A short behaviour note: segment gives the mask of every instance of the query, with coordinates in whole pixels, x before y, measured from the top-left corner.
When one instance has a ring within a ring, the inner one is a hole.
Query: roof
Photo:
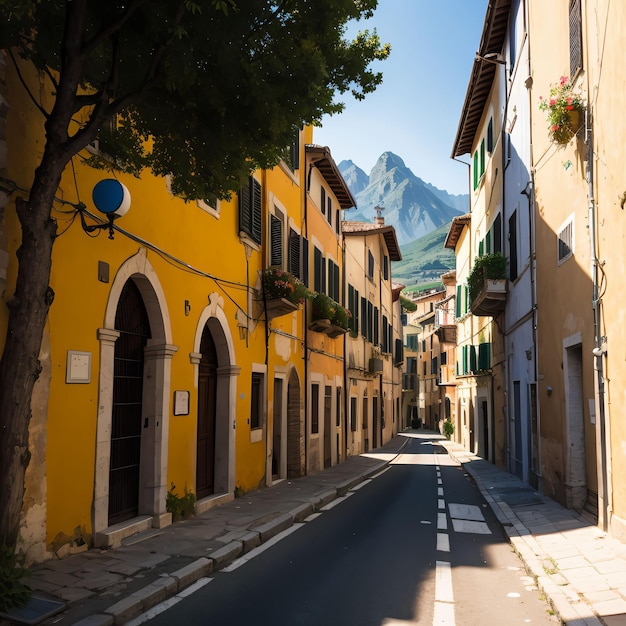
[[[305,146],[306,155],[321,173],[339,202],[341,209],[348,209],[356,206],[356,202],[345,181],[340,173],[328,147],[309,144]]]
[[[486,55],[500,53],[504,44],[508,23],[511,0],[489,0],[477,57],[474,62],[470,79],[452,152],[452,158],[471,153],[478,126],[482,117],[494,80],[497,64],[491,61],[483,60]]]
[[[406,285],[398,283],[393,282],[392,285],[392,298],[393,302],[396,302],[399,298],[403,289],[407,286]]]
[[[342,231],[345,236],[361,236],[371,234],[379,234],[384,237],[391,261],[400,261],[402,257],[396,236],[395,229],[392,225],[388,225],[375,223],[355,221],[342,221]]]
[[[464,214],[464,215],[453,217],[448,233],[444,242],[444,247],[446,248],[455,249],[459,238],[462,231],[465,226],[470,224],[471,220],[471,214]]]

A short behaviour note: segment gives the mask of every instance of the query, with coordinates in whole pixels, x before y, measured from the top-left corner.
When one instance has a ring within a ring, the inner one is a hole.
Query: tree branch
[[[10,57],[19,79],[27,94],[35,106],[41,113],[45,119],[49,119],[49,114],[42,105],[40,105],[29,88],[24,78],[16,59],[15,58],[12,50],[8,48],[8,53]]]

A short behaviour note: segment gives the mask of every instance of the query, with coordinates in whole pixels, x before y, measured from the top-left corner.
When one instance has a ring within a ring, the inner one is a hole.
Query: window
[[[374,275],[374,258],[371,252],[371,251],[368,250],[368,278],[373,281]]]
[[[481,343],[478,347],[478,362],[477,366],[479,371],[484,371],[488,370],[491,366],[490,362],[491,348],[491,343]]]
[[[341,224],[340,213],[339,209],[336,209],[335,214],[335,231],[338,236],[340,233]]]
[[[362,426],[363,430],[367,430],[368,426],[368,398],[364,396],[362,403]]]
[[[328,280],[327,284],[328,286],[327,295],[328,295],[337,302],[339,302],[340,296],[340,289],[339,266],[335,264],[332,260],[328,259],[327,263],[328,269]]]
[[[320,194],[320,210],[324,215],[326,208],[326,191],[324,187],[322,185]]]
[[[498,213],[494,221],[491,229],[493,233],[493,253],[502,253],[502,217],[501,213]]]
[[[348,318],[348,327],[350,331],[350,336],[355,338],[358,334],[359,326],[359,292],[352,285],[348,285],[348,308],[351,313],[351,317]]]
[[[404,360],[404,354],[402,340],[400,339],[395,339],[395,351],[394,364],[401,364]]]
[[[383,276],[384,280],[388,280],[389,278],[389,259],[385,254],[383,257]]]
[[[333,216],[332,202],[331,197],[327,197],[327,209],[326,214],[328,223],[332,226],[332,214]]]
[[[336,427],[342,426],[341,425],[341,396],[342,388],[338,387],[336,391]]]
[[[485,141],[484,138],[481,142],[480,151],[480,176],[482,177],[485,171]]]
[[[569,27],[570,61],[570,78],[572,81],[582,66],[583,57],[582,50],[581,0],[570,0],[569,7]]]
[[[299,279],[302,275],[300,266],[301,258],[301,236],[294,230],[290,228],[288,243],[288,272]]]
[[[557,237],[558,251],[558,265],[560,265],[573,256],[574,248],[574,232],[573,230],[574,220],[573,215],[568,221],[564,223],[558,231]]]
[[[198,207],[217,218],[219,218],[220,214],[220,202],[216,194],[209,194],[206,198],[196,201]]]
[[[262,238],[261,203],[261,186],[259,182],[251,176],[246,184],[240,189],[239,198],[239,228],[240,232],[250,237],[252,241],[260,245]]]
[[[374,308],[372,303],[368,301],[367,304],[367,338],[369,342],[373,342],[373,336],[374,314]]]
[[[289,146],[288,146],[283,160],[292,172],[294,172],[300,168],[300,129],[294,129],[293,139]]]
[[[382,353],[390,353],[389,338],[389,327],[388,320],[387,316],[383,315],[382,318]]]
[[[314,290],[319,293],[326,293],[326,259],[322,256],[322,251],[315,247],[314,248]]]
[[[518,268],[517,235],[517,222],[516,211],[514,211],[509,219],[509,274],[510,280],[515,280],[518,275]]]
[[[361,297],[361,326],[360,330],[363,337],[367,337],[367,332],[368,326],[367,319],[367,306],[368,304],[366,298]]]
[[[487,152],[490,156],[493,151],[494,144],[493,137],[493,118],[490,118],[488,125],[487,132]]]
[[[417,335],[413,334],[411,334],[406,336],[406,344],[407,348],[413,351],[417,351]]]
[[[332,415],[332,387],[326,384],[324,395],[324,425],[330,427]]]
[[[480,177],[479,175],[478,160],[478,150],[474,152],[473,159],[473,190],[477,189]]]
[[[319,384],[313,383],[311,386],[311,432],[314,434],[319,433],[319,394],[320,388]]]
[[[274,214],[270,214],[270,265],[283,269],[283,243],[284,221],[284,214],[274,206]]]
[[[357,397],[350,397],[350,427],[353,432],[357,430]]]
[[[379,311],[378,307],[373,307],[373,332],[372,337],[373,343],[377,346],[379,343]]]
[[[260,428],[262,424],[262,412],[263,404],[262,406],[263,396],[263,374],[258,372],[253,372],[252,375],[251,400],[250,415],[250,428],[255,429]]]

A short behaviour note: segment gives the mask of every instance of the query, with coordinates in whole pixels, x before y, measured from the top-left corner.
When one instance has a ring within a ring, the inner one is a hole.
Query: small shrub
[[[175,493],[176,486],[172,481],[171,488],[166,495],[166,510],[172,514],[172,521],[175,522],[184,519],[189,519],[195,515],[195,505],[196,499],[194,494],[185,487],[183,497]]]
[[[483,287],[485,278],[490,279],[499,279],[506,278],[507,260],[501,253],[491,253],[476,258],[472,269],[468,277],[469,295],[471,301],[475,300]]]
[[[454,432],[454,425],[450,419],[446,419],[443,423],[443,428],[444,434],[447,439],[450,439]]]
[[[12,608],[26,605],[31,596],[31,589],[21,579],[28,575],[28,570],[23,567],[25,558],[23,554],[15,554],[13,550],[4,544],[0,546],[0,611],[5,612]]]

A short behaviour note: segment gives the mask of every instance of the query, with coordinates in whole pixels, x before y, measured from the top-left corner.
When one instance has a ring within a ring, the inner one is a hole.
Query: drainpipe
[[[608,426],[606,422],[605,404],[604,358],[606,337],[601,335],[602,300],[599,294],[598,273],[599,262],[597,257],[596,236],[596,214],[593,181],[593,158],[594,158],[592,129],[589,118],[589,109],[585,113],[585,139],[588,151],[587,168],[588,196],[589,205],[588,212],[588,219],[590,239],[591,270],[593,285],[593,297],[592,306],[594,314],[594,382],[597,412],[597,428],[599,432],[600,465],[599,480],[599,500],[598,504],[599,524],[603,531],[608,531],[610,510],[610,489],[608,483],[608,471],[607,438]]]

